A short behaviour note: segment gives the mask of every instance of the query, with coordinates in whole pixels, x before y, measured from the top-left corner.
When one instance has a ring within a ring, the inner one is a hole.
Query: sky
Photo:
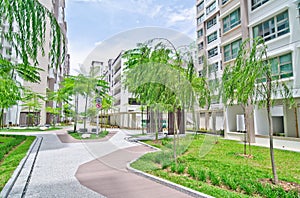
[[[105,47],[107,48],[107,41],[111,41],[114,37],[116,42],[116,35],[123,35],[125,33],[133,34],[132,30],[137,28],[138,31],[134,31],[135,35],[131,37],[135,37],[146,38],[144,37],[140,37],[140,34],[151,34],[151,29],[146,29],[149,31],[139,31],[142,29],[148,27],[155,27],[155,31],[159,28],[167,29],[173,32],[173,30],[177,31],[192,38],[194,38],[196,34],[195,30],[196,26],[195,13],[196,15],[195,4],[195,0],[66,0],[66,19],[68,27],[68,49],[71,56],[71,70],[78,67],[78,65],[84,63],[87,56],[96,48],[100,45],[106,43]]]

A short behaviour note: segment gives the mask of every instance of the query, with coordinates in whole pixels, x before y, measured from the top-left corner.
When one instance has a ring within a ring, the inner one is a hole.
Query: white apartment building
[[[282,133],[283,136],[290,137],[295,137],[299,138],[300,114],[300,36],[300,0],[282,0],[278,1],[266,0],[256,0],[248,4],[249,26],[250,37],[253,38],[259,36],[263,37],[268,47],[267,52],[268,57],[272,65],[272,73],[273,77],[289,85],[294,89],[293,93],[296,103],[296,108],[291,109],[287,106],[283,105],[279,97],[272,111],[272,116],[274,123],[274,133]],[[255,133],[258,135],[268,135],[268,126],[265,124],[267,120],[266,114],[266,110],[262,109],[256,109],[254,112]]]
[[[48,56],[50,49],[49,45],[50,35],[50,31],[51,30],[47,29],[46,33],[44,51],[45,49],[45,56],[39,55],[38,57],[39,67],[43,69],[40,73],[40,83],[34,83],[22,82],[24,86],[29,88],[33,91],[41,94],[46,96],[47,90],[55,91],[59,89],[60,83],[65,75],[69,74],[70,69],[69,62],[69,54],[67,54],[67,48],[66,48],[65,61],[58,68],[54,68],[50,67],[50,60]],[[43,5],[54,14],[60,26],[62,32],[65,38],[66,46],[68,41],[66,35],[67,29],[67,25],[65,19],[65,15],[64,11],[65,5],[65,0],[55,0],[51,1],[47,0],[39,0]],[[21,102],[20,101],[18,105],[6,110],[4,123],[9,124],[26,125],[26,119],[28,112],[27,110],[20,106]],[[42,125],[50,123],[52,119],[50,114],[46,113],[46,107],[48,106],[55,107],[56,103],[50,102],[41,101],[41,108],[40,112],[34,112],[40,117],[35,122]],[[0,51],[4,58],[14,62],[18,62],[18,61],[9,43],[5,42],[3,38],[1,38],[4,47]],[[48,29],[50,26],[50,24],[46,24]],[[17,32],[17,26],[16,29]]]
[[[109,61],[109,66],[111,73],[111,93],[114,99],[112,116],[110,118],[111,123],[114,123],[123,128],[141,128],[141,111],[140,106],[135,99],[131,93],[129,93],[122,83],[122,79],[124,72],[124,62],[127,62],[122,56],[123,50],[116,58]]]
[[[272,66],[273,77],[281,82],[284,82],[292,87],[294,96],[296,103],[296,108],[291,109],[287,106],[283,105],[281,98],[277,98],[275,105],[272,109],[272,114],[274,133],[282,136],[299,138],[300,114],[300,76],[300,41],[299,37],[300,31],[300,0],[250,0],[246,1],[240,0],[218,0],[220,15],[219,14],[220,32],[220,40],[215,42],[220,42],[221,54],[221,69],[234,63],[239,47],[243,40],[249,37],[252,38],[259,36],[263,37],[268,47],[267,54]],[[241,135],[237,134],[237,123],[236,116],[243,113],[243,109],[236,104],[227,108],[224,113],[226,118],[224,124],[225,136],[229,138],[236,138],[241,139]],[[254,110],[253,122],[255,135],[268,135],[267,117],[267,113],[265,109],[258,109],[257,106]],[[199,18],[206,15],[199,10],[202,1],[196,0],[197,12],[198,31],[203,25],[199,23]],[[210,5],[211,1],[204,1],[203,9],[208,4]],[[199,50],[201,50],[201,44],[202,40],[198,39]],[[209,45],[203,45],[205,50],[210,49]],[[203,53],[199,51],[199,57]]]
[[[199,71],[198,69],[199,76],[206,75],[206,76],[210,84],[216,79],[220,79],[222,75],[222,65],[221,40],[220,15],[219,1],[217,0],[197,0],[196,4],[197,18],[197,35],[198,57]],[[200,119],[199,128],[212,128],[213,123],[216,123],[216,130],[223,129],[223,106],[218,99],[217,92],[214,93],[216,94],[212,99],[212,106],[208,109],[204,109],[200,110]]]

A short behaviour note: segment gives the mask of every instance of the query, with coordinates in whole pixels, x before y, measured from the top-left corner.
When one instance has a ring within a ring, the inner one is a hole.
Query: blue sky
[[[97,45],[119,33],[136,28],[149,27],[161,27],[176,30],[194,38],[196,34],[195,31],[196,24],[195,15],[195,0],[66,0],[66,18],[68,25],[69,53],[71,54],[71,67],[76,67],[79,63],[83,63],[85,58]]]

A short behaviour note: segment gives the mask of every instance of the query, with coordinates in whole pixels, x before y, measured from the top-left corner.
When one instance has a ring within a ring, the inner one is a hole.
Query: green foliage
[[[145,155],[136,162],[132,164],[133,167],[141,170],[164,178],[194,189],[218,197],[244,197],[251,196],[274,197],[299,197],[298,192],[291,190],[288,192],[284,192],[281,187],[260,183],[261,179],[271,178],[269,161],[270,157],[268,148],[253,146],[252,148],[254,158],[251,159],[240,156],[239,153],[243,145],[235,141],[219,139],[219,143],[214,145],[213,149],[203,158],[198,155],[200,146],[203,142],[205,136],[201,135],[197,135],[184,154],[178,158],[178,166],[174,162],[169,165],[170,169],[161,168],[154,161],[159,154],[161,163],[165,160],[161,159],[165,150],[170,145],[161,146],[162,151]],[[300,183],[300,165],[299,163],[300,153],[280,150],[276,150],[275,155],[277,159],[278,169],[280,179],[289,182],[293,182]],[[178,167],[187,167],[188,178],[183,173],[185,172],[178,173]],[[148,164],[148,168],[138,166],[142,164]],[[158,142],[152,142],[152,145],[162,145]],[[166,170],[171,171],[166,173]],[[170,172],[178,174],[171,174]]]
[[[87,139],[101,139],[108,135],[110,133],[107,131],[102,131],[102,132],[97,135],[98,134],[91,134],[90,138],[84,138]],[[73,137],[74,138],[80,140],[84,139],[81,137],[82,134],[76,132],[67,133]]]
[[[44,56],[45,39],[47,34],[48,27],[50,31],[50,51],[49,55],[51,62],[51,66],[57,67],[64,61],[65,53],[65,39],[58,23],[54,15],[42,5],[39,1],[35,0],[26,0],[18,1],[4,0],[0,2],[0,26],[2,27],[4,23],[8,23],[8,32],[5,31],[2,33],[5,39],[12,44],[12,46],[18,56],[22,61],[25,65],[29,65],[31,60],[33,60],[35,65],[39,65],[38,64],[37,58],[40,50]],[[17,32],[13,26],[14,23],[19,27]],[[51,21],[49,22],[50,27],[47,26],[47,21]]]
[[[2,190],[4,186],[10,178],[22,159],[26,154],[32,142],[34,141],[35,137],[17,136],[0,135],[0,142],[3,142],[3,144],[0,144],[0,173],[1,171],[0,180],[0,191]],[[3,153],[7,154],[9,154],[4,157]]]

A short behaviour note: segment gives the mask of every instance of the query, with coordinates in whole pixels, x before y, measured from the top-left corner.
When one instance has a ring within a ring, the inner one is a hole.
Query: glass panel
[[[277,16],[277,26],[278,36],[284,35],[285,34],[289,32],[289,25],[288,12],[286,11],[278,15]]]
[[[223,19],[223,31],[224,33],[228,31],[230,28],[230,16],[227,16],[227,17]]]
[[[231,59],[230,53],[231,49],[230,51],[230,45],[228,45],[224,47],[224,60],[226,61]]]
[[[292,72],[292,64],[291,63],[289,64],[281,65],[280,67],[280,71],[281,75],[283,73],[288,73]]]
[[[291,54],[288,54],[280,56],[280,65],[287,63],[290,63],[291,61]]]
[[[236,58],[237,54],[238,56],[238,52],[240,45],[240,40],[233,42],[232,45],[232,58]]]
[[[272,75],[273,74],[278,74],[278,59],[276,58],[274,58],[270,60],[271,66]]]

